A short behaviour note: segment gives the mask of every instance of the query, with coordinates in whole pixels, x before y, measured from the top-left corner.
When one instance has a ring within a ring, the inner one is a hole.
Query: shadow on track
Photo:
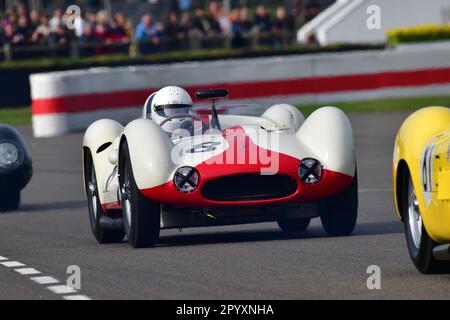
[[[329,237],[324,232],[321,227],[313,226],[306,231],[298,234],[286,234],[276,229],[270,230],[246,230],[222,232],[216,232],[196,234],[182,235],[184,234],[167,236],[162,235],[157,247],[184,246],[205,245],[209,244],[232,243],[289,240],[295,240],[321,238],[325,238]],[[358,224],[354,233],[349,237],[354,237],[366,235],[373,235],[394,234],[403,233],[403,228],[400,222],[393,221],[391,222],[369,223],[364,223]]]

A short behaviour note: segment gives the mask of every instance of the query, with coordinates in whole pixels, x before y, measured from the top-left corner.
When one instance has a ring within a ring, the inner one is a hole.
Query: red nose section
[[[299,177],[298,170],[301,161],[291,156],[262,148],[255,144],[241,127],[233,127],[222,132],[229,146],[225,151],[200,164],[196,168],[200,175],[198,188],[190,193],[183,193],[177,189],[172,180],[162,185],[147,189],[140,190],[145,196],[157,202],[169,205],[188,207],[208,208],[217,207],[248,206],[271,204],[288,204],[312,201],[331,196],[343,190],[349,185],[354,177],[324,169],[321,181],[312,185],[304,183]],[[239,177],[232,181],[242,181],[241,185],[249,182],[238,178],[244,179],[251,176],[258,185],[248,187],[262,192],[266,191],[263,197],[247,197],[258,192],[249,189],[241,199],[237,201],[239,186],[228,185],[224,190],[217,190],[217,193],[223,193],[225,197],[230,194],[229,200],[216,200],[204,195],[211,193],[204,190],[205,186],[214,181],[230,176]],[[265,183],[277,183],[283,179],[292,183],[281,183],[278,188],[291,188],[287,190],[280,190],[276,193],[273,186],[268,185],[264,187]],[[281,179],[272,179],[269,175],[276,175]],[[254,175],[261,175],[260,179],[254,179]]]

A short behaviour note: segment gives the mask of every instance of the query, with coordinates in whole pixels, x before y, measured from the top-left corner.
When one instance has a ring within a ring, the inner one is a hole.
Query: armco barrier
[[[142,105],[150,93],[165,85],[179,85],[185,87],[192,95],[198,88],[227,87],[230,92],[230,99],[237,101],[258,101],[266,104],[283,102],[292,103],[320,103],[391,97],[418,96],[450,94],[450,42],[423,45],[404,45],[395,49],[340,53],[216,61],[137,67],[104,68],[30,75],[34,134],[38,137],[52,136],[83,129],[97,119],[106,117],[126,122],[138,116]]]

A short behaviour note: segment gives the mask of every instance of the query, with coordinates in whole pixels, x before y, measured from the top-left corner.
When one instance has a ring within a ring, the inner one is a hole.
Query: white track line
[[[70,295],[68,296],[63,296],[63,299],[68,300],[91,300],[88,296],[82,295]]]
[[[18,269],[15,269],[14,271],[22,275],[32,275],[41,274],[41,272],[33,268],[22,268]]]
[[[74,289],[66,285],[57,285],[53,286],[50,286],[46,288],[56,294],[71,294],[76,293],[78,292]]]
[[[39,277],[32,277],[31,280],[39,284],[44,285],[60,283],[58,282],[60,281],[52,277],[46,276],[41,276]]]
[[[18,267],[22,267],[26,265],[22,263],[17,261],[8,261],[6,262],[1,262],[0,264],[6,267],[10,268],[15,267],[13,268]]]
[[[52,277],[43,275],[39,276],[34,276],[42,274],[41,271],[34,268],[28,267],[24,264],[18,261],[10,261],[8,257],[0,256],[0,265],[1,265],[7,268],[15,268],[14,271],[24,276],[33,276],[27,279],[29,279],[40,285],[45,285],[48,290],[58,295],[62,295],[63,300],[91,300],[88,296],[79,294],[79,291],[71,287],[61,283],[60,281]]]

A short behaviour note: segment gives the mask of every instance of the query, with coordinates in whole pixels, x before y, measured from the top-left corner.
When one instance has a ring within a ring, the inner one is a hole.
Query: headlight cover
[[[18,148],[14,143],[10,142],[0,142],[0,167],[5,168],[10,168],[16,166],[17,164],[20,160],[20,152]]]
[[[322,165],[318,160],[310,158],[306,158],[302,160],[302,161],[298,171],[299,171],[299,175],[302,181],[308,184],[314,184],[320,182],[320,181],[322,177],[323,166]]]
[[[174,177],[174,184],[178,190],[185,193],[189,193],[195,191],[198,187],[200,177],[198,172],[195,168],[186,166],[180,168],[176,170]]]

